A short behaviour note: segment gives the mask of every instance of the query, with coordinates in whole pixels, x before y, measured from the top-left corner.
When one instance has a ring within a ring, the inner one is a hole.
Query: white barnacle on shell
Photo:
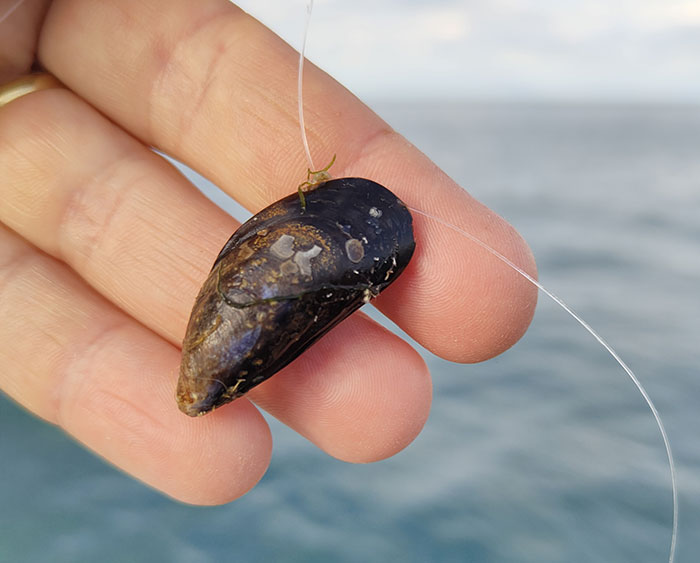
[[[304,251],[297,251],[294,256],[294,260],[303,276],[312,276],[311,264],[311,260],[320,254],[322,250],[320,246],[314,245],[311,249]]]
[[[276,257],[284,260],[291,257],[294,253],[293,249],[295,238],[292,236],[284,233],[275,243],[270,246],[270,252]]]

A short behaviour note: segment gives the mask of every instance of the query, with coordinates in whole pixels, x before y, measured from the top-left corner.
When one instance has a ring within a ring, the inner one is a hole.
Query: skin
[[[183,502],[202,504],[224,503],[243,495],[257,483],[268,466],[272,448],[270,432],[258,408],[265,409],[332,456],[351,462],[371,462],[396,454],[415,438],[428,418],[432,385],[424,360],[409,344],[360,313],[349,318],[287,368],[243,398],[203,418],[191,419],[178,411],[174,397],[182,340],[192,303],[220,248],[238,225],[148,147],[154,147],[190,165],[254,212],[296,189],[306,170],[296,115],[296,53],[275,35],[227,1],[26,1],[0,28],[0,75],[3,83],[28,71],[35,59],[67,86],[25,95],[0,109],[0,389],[30,411],[63,429],[98,454],[144,482]],[[536,290],[478,246],[424,217],[415,216],[416,254],[403,276],[374,303],[422,346],[453,362],[479,362],[512,347],[528,326],[536,303]],[[384,184],[407,203],[466,229],[534,275],[535,265],[527,245],[506,222],[471,197],[330,76],[309,64],[305,78],[305,107],[310,146],[318,163],[339,155],[332,176],[363,176]]]

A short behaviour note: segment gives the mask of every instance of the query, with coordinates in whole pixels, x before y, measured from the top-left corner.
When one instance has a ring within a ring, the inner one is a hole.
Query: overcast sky
[[[316,0],[309,36],[308,57],[363,98],[442,98],[608,100],[644,100],[700,102],[700,0]],[[237,3],[299,49],[303,28],[306,0],[243,0]]]

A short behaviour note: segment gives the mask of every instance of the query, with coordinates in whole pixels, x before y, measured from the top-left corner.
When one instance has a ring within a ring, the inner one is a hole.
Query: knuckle
[[[87,265],[100,253],[119,223],[121,213],[137,182],[133,176],[133,172],[123,159],[116,159],[105,168],[85,177],[69,190],[59,214],[57,223],[59,254],[80,271],[84,271]]]
[[[170,39],[161,38],[155,50],[157,68],[152,88],[148,95],[148,124],[147,138],[155,145],[177,153],[180,144],[186,140],[201,115],[206,114],[208,106],[214,97],[217,85],[224,89],[226,82],[224,78],[230,71],[231,60],[236,60],[235,51],[239,50],[242,40],[239,23],[240,11],[231,12],[228,5],[224,13],[213,13],[182,26]],[[192,53],[200,54],[193,58]]]

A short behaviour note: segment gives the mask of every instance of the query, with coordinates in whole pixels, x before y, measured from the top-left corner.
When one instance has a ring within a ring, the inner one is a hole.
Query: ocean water
[[[451,364],[425,353],[435,380],[433,411],[422,435],[404,451],[389,460],[369,465],[349,465],[333,459],[272,419],[275,450],[269,471],[255,490],[233,504],[211,508],[187,507],[164,497],[109,466],[56,429],[42,423],[0,396],[0,561],[36,562],[211,562],[215,561],[350,562],[666,562],[672,511],[668,468],[661,439],[646,405],[626,376],[580,327],[542,296],[533,325],[521,342],[499,358],[474,366]],[[541,281],[565,299],[609,340],[637,373],[663,415],[677,460],[680,498],[679,563],[700,561],[700,106],[417,104],[375,103],[375,109],[479,199],[510,221],[530,242],[538,261]],[[230,205],[204,185],[212,199]]]

